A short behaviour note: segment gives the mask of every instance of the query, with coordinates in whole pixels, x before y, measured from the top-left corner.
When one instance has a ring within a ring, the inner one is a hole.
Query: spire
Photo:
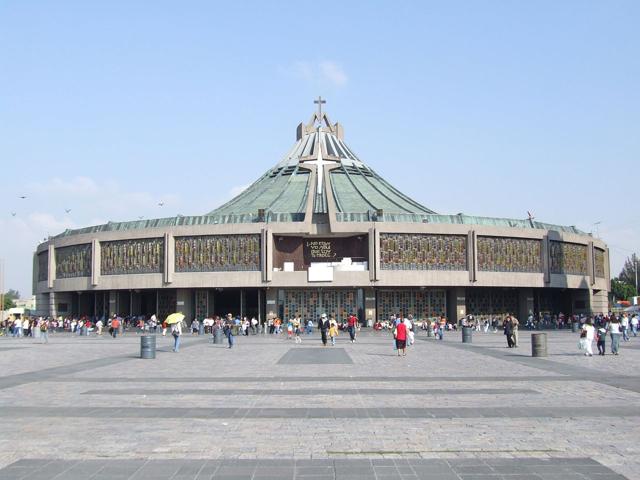
[[[296,139],[299,140],[305,135],[310,134],[316,131],[320,132],[321,131],[333,134],[341,140],[344,140],[344,131],[342,125],[338,123],[332,124],[327,114],[323,110],[322,106],[328,102],[319,95],[313,102],[318,106],[316,111],[314,112],[307,124],[301,123],[298,126],[296,132]]]

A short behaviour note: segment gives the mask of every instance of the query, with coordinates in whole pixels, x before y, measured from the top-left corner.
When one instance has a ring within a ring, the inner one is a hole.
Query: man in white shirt
[[[623,339],[625,341],[630,341],[629,334],[628,336],[629,326],[629,321],[628,314],[624,313],[621,319],[621,323]]]

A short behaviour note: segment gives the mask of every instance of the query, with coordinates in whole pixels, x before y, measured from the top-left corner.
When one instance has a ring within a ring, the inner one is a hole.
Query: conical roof
[[[218,216],[256,215],[260,209],[267,215],[278,220],[303,221],[312,204],[311,214],[329,214],[329,204],[335,205],[336,216],[371,216],[382,211],[386,214],[413,214],[422,215],[435,213],[396,189],[361,160],[343,140],[343,130],[340,124],[331,124],[327,116],[321,112],[313,115],[309,123],[299,125],[297,131],[297,141],[281,161],[265,173],[244,191],[227,203],[207,214]]]

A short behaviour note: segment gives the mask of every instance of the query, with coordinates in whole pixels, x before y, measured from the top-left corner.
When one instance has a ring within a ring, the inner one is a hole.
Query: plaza
[[[461,343],[461,332],[447,332],[441,342],[419,331],[406,357],[397,357],[390,332],[362,331],[353,345],[343,333],[334,347],[322,347],[317,332],[304,336],[300,346],[281,336],[260,334],[237,338],[234,349],[210,342],[209,336],[185,336],[180,353],[172,353],[170,337],[157,336],[158,348],[156,359],[140,359],[140,336],[130,332],[119,338],[52,334],[47,346],[34,339],[0,338],[0,352],[5,364],[0,381],[0,479],[221,479],[225,478],[376,479],[525,480],[640,478],[640,374],[640,344],[636,338],[622,344],[620,356],[585,357],[576,349],[577,335],[566,331],[547,331],[549,357],[532,359],[529,331],[520,331],[520,348],[507,349],[503,333],[474,333],[473,343]]]

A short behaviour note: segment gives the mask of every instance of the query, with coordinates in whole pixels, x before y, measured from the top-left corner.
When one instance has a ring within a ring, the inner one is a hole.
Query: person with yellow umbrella
[[[180,339],[182,332],[182,322],[185,317],[181,312],[177,312],[168,316],[165,321],[167,325],[171,325],[171,333],[174,339],[174,343],[173,352],[179,353]]]

